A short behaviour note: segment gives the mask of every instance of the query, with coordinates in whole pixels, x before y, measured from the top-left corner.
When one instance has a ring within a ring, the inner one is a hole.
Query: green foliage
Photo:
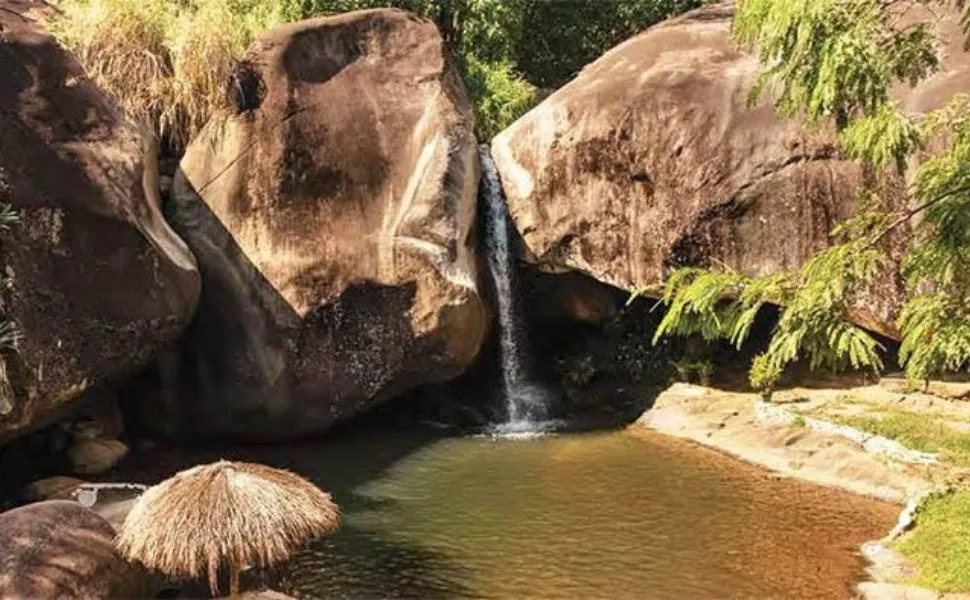
[[[936,374],[965,371],[970,365],[970,312],[963,299],[942,293],[917,295],[904,306],[899,322],[901,328],[905,335],[900,351],[900,359],[906,366],[910,380],[928,379]]]
[[[666,281],[662,301],[667,304],[667,311],[655,334],[655,343],[665,336],[699,335],[706,340],[724,339],[739,348],[747,338],[758,312],[768,303],[784,306],[763,358],[779,371],[796,360],[806,359],[813,368],[823,367],[835,370],[850,368],[882,369],[881,345],[869,334],[849,321],[848,314],[862,286],[883,270],[886,264],[885,255],[870,245],[867,237],[862,234],[876,228],[884,219],[880,213],[866,213],[842,226],[832,234],[853,237],[814,256],[796,273],[781,273],[760,277],[748,277],[729,269],[723,271],[683,268],[674,271]]]
[[[15,323],[4,315],[5,308],[0,301],[0,351],[9,350],[17,350],[21,339],[21,332]],[[6,232],[20,221],[20,214],[5,202],[0,201],[0,232]],[[0,192],[5,191],[5,184],[2,170],[0,170]],[[10,282],[8,278],[0,278],[0,284],[5,288],[9,288]],[[5,371],[0,363],[0,377],[4,377]]]
[[[488,140],[492,138],[534,106],[536,90],[530,83],[514,72],[511,65],[506,62],[486,63],[472,55],[467,57],[464,63],[464,77],[473,105],[473,111],[476,121],[476,132],[480,140]]]
[[[926,501],[918,512],[915,529],[904,537],[897,549],[918,567],[919,574],[914,583],[940,591],[955,592],[970,592],[970,491],[965,490],[951,494],[934,496]]]
[[[527,34],[519,36],[514,55],[518,68],[539,88],[553,88],[561,86],[577,74],[582,67],[599,57],[603,52],[644,29],[673,15],[680,14],[703,4],[700,0],[560,0],[554,1],[533,0],[523,3],[523,29]]]
[[[10,205],[0,201],[0,232],[9,230],[15,224],[19,223],[20,219],[19,213]],[[2,181],[0,181],[0,185],[2,185]]]
[[[887,103],[871,114],[851,121],[840,133],[839,141],[847,156],[851,158],[871,161],[876,167],[885,168],[894,166],[901,171],[905,168],[904,159],[920,147],[921,139],[920,131],[916,123],[901,113],[897,105],[893,103]]]
[[[705,360],[693,360],[687,357],[669,361],[677,374],[679,380],[683,382],[691,382],[697,380],[703,385],[708,385],[715,371],[715,366],[712,362]]]
[[[833,120],[845,155],[879,168],[903,173],[910,157],[933,150],[912,177],[907,207],[890,213],[866,196],[857,215],[833,232],[834,245],[814,256],[797,274],[757,278],[685,268],[670,275],[662,298],[671,307],[657,336],[699,333],[707,338],[722,337],[738,345],[746,336],[755,314],[766,301],[784,307],[764,358],[780,369],[794,360],[807,359],[812,368],[844,369],[848,367],[882,369],[881,346],[866,332],[851,323],[851,309],[864,288],[880,276],[890,276],[885,237],[903,226],[910,227],[910,246],[902,264],[908,296],[898,322],[903,338],[900,357],[910,380],[970,369],[970,103],[960,95],[945,108],[925,116],[905,114],[890,98],[891,87],[898,83],[915,84],[939,67],[933,23],[910,23],[899,16],[914,7],[949,4],[941,0],[813,0],[740,0],[737,5],[732,31],[741,43],[757,49],[763,71],[752,92],[752,101],[769,89],[781,115],[802,118],[811,123]]]
[[[895,440],[907,447],[912,449],[940,454],[943,459],[952,464],[962,467],[970,467],[970,434],[953,428],[939,417],[932,414],[910,412],[902,410],[895,410],[887,412],[835,417],[838,422],[880,436]]]
[[[762,393],[766,399],[770,399],[771,394],[778,383],[782,375],[782,370],[770,356],[766,354],[760,354],[752,361],[752,365],[749,374],[749,383],[753,389]]]
[[[852,116],[877,113],[889,100],[889,92],[894,78],[914,83],[936,68],[938,62],[933,36],[925,23],[898,29],[898,18],[884,0],[814,0],[810,2],[795,0],[743,0],[738,2],[732,30],[740,42],[757,48],[764,71],[752,93],[756,98],[765,87],[772,87],[777,94],[776,105],[782,114],[791,117],[802,114],[811,122],[833,116],[843,127]]]

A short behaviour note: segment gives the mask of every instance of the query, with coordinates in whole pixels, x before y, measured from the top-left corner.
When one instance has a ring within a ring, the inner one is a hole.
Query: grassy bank
[[[934,470],[938,479],[947,483],[963,481],[970,466],[970,421],[962,414],[924,411],[870,403],[847,395],[813,412],[812,416],[850,426],[863,431],[898,441],[909,448],[939,454],[941,464]],[[896,549],[918,568],[919,574],[912,583],[942,592],[970,592],[970,489],[957,483],[956,491],[931,497],[920,509],[914,529],[902,538]],[[856,414],[844,414],[846,407],[863,410]]]
[[[970,433],[957,430],[943,418],[935,415],[898,410],[889,410],[876,413],[834,419],[843,424],[897,441],[909,448],[927,452],[938,453],[943,461],[957,467],[970,467]]]
[[[918,515],[916,528],[904,537],[897,549],[920,569],[919,575],[914,583],[943,592],[970,592],[970,490],[964,489],[956,493],[930,498],[921,509]]]

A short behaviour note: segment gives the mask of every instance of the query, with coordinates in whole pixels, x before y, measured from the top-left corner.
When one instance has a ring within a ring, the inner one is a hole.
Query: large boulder
[[[72,501],[45,501],[0,513],[0,598],[126,598],[149,597],[150,581],[144,571],[124,561],[114,545],[115,531],[109,523],[93,512]]]
[[[672,266],[725,264],[754,276],[798,267],[813,254],[829,245],[831,228],[856,210],[860,189],[872,174],[839,154],[830,128],[808,129],[796,122],[778,119],[769,99],[750,106],[749,93],[760,69],[755,56],[741,51],[730,37],[731,4],[709,6],[656,26],[612,49],[573,80],[495,138],[492,151],[504,185],[511,214],[529,252],[528,258],[550,271],[575,270],[629,291],[659,281]],[[950,13],[939,26],[948,51],[942,71],[915,89],[899,89],[898,97],[909,110],[923,111],[944,105],[955,90],[970,90],[970,72],[957,17]],[[855,316],[861,324],[894,336],[893,318],[902,290],[899,278],[886,278],[857,308]],[[877,183],[891,207],[904,202],[899,180],[881,177]],[[906,235],[890,240],[891,250],[898,256]]]
[[[170,219],[197,256],[204,280],[199,313],[185,340],[176,413],[187,432],[280,438],[320,431],[337,421],[418,385],[454,378],[477,358],[487,319],[479,288],[473,236],[479,167],[466,93],[434,25],[399,10],[372,10],[301,22],[275,30],[255,42],[236,75],[236,113],[216,118],[189,147],[174,181]]]
[[[120,110],[86,79],[80,66],[40,26],[35,10],[47,4],[38,0],[7,0],[0,14],[0,202],[13,206],[20,221],[0,235],[0,267],[10,282],[3,290],[2,321],[14,323],[21,335],[18,352],[3,352],[4,369],[0,369],[0,440],[41,424],[85,390],[145,365],[159,348],[171,342],[188,323],[197,300],[200,279],[190,250],[164,222],[158,195],[154,142],[125,120]]]

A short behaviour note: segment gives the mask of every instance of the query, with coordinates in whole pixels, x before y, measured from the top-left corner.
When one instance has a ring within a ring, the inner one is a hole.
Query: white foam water
[[[501,425],[512,433],[536,432],[536,425],[548,416],[548,393],[529,380],[524,352],[520,342],[525,339],[525,332],[515,300],[514,260],[509,229],[507,207],[500,180],[488,146],[483,144],[480,149],[483,177],[482,182],[487,222],[487,240],[489,269],[497,297],[502,387],[502,392],[506,407],[507,422]]]

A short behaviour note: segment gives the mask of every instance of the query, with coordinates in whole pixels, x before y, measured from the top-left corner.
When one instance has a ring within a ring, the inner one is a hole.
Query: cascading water
[[[496,293],[498,308],[499,349],[501,365],[502,391],[507,413],[507,421],[498,428],[502,432],[533,431],[541,428],[542,422],[547,416],[547,394],[529,378],[526,358],[521,344],[526,339],[524,327],[516,304],[514,267],[507,207],[497,170],[492,159],[489,146],[483,144],[479,149],[483,169],[482,186],[487,222],[486,238],[488,253],[489,269]]]

